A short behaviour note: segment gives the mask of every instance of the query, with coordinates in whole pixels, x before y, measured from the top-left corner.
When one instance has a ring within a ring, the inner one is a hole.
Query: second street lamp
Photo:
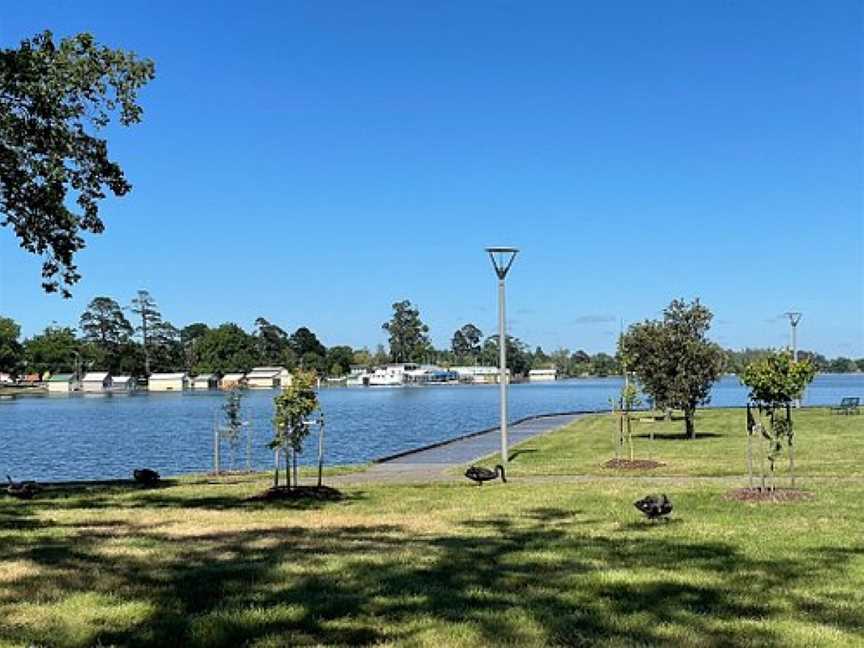
[[[508,395],[506,353],[505,279],[519,249],[508,247],[492,247],[486,249],[498,278],[498,288],[499,306],[498,310],[499,338],[499,371],[500,405],[501,459],[503,465],[508,463],[508,455],[507,420],[508,416],[507,399]]]

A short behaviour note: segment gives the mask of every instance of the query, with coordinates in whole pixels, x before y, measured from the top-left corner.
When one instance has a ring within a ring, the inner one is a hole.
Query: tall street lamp
[[[519,249],[508,247],[492,247],[486,249],[499,280],[498,287],[499,307],[498,311],[499,329],[499,370],[500,404],[501,459],[503,465],[508,463],[507,412],[507,388],[506,339],[505,300],[505,279]]]
[[[791,328],[791,346],[793,355],[793,359],[796,363],[798,361],[797,340],[797,327],[803,314],[799,312],[788,312],[784,314],[789,320]],[[796,408],[800,408],[800,399],[796,398],[794,403]]]

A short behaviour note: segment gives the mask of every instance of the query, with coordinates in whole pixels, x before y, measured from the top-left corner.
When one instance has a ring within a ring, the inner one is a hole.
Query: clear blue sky
[[[143,92],[144,124],[112,133],[110,150],[135,187],[125,199],[104,203],[105,234],[90,239],[78,261],[84,276],[70,301],[40,293],[39,261],[21,252],[9,229],[0,230],[0,311],[16,318],[30,335],[52,321],[73,325],[91,297],[108,294],[126,304],[138,287],[150,290],[172,323],[237,321],[248,328],[259,314],[289,329],[308,324],[326,344],[377,345],[392,302],[407,298],[418,304],[437,345],[446,345],[453,330],[469,320],[491,334],[495,325],[495,280],[482,250],[489,243],[521,246],[507,295],[512,332],[535,346],[613,350],[618,324],[655,316],[674,296],[699,297],[716,313],[713,337],[726,346],[780,346],[787,342],[787,325],[777,316],[793,307],[804,312],[799,344],[832,355],[864,356],[864,272],[862,264],[862,4],[858,2],[465,2],[58,2],[5,2],[0,19],[0,47],[48,27],[60,36],[89,30],[101,41],[155,59],[158,78]]]

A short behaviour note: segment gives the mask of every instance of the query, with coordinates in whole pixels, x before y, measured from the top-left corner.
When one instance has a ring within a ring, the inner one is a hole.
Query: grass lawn
[[[697,440],[688,440],[683,437],[684,420],[646,422],[633,422],[635,458],[650,459],[666,464],[656,469],[635,472],[609,470],[602,465],[613,456],[618,419],[611,414],[587,417],[572,425],[565,431],[530,441],[514,451],[516,456],[509,472],[513,475],[570,475],[574,474],[611,475],[736,476],[746,473],[746,411],[742,409],[709,409],[696,411]],[[797,475],[849,477],[864,478],[864,415],[850,416],[831,414],[829,408],[806,408],[793,412],[795,436],[796,470]],[[754,462],[758,472],[758,446],[754,445]],[[629,459],[629,446],[625,445],[620,456]],[[785,460],[778,466],[779,476],[786,467]]]
[[[83,488],[48,491],[28,504],[0,496],[0,645],[267,646],[305,644],[386,644],[443,646],[580,644],[605,646],[864,645],[864,479],[859,468],[849,476],[846,467],[863,457],[864,417],[832,417],[808,410],[799,416],[799,462],[803,486],[816,494],[812,500],[777,504],[725,501],[726,481],[692,480],[685,475],[743,473],[743,436],[736,426],[740,411],[702,413],[696,431],[719,435],[694,441],[656,441],[655,457],[667,462],[667,475],[683,475],[661,486],[677,507],[670,523],[643,522],[631,502],[658,487],[640,477],[610,477],[597,466],[611,447],[611,418],[598,417],[528,444],[513,464],[511,483],[479,487],[460,482],[417,486],[375,485],[345,488],[347,500],[333,503],[247,503],[243,499],[269,485],[269,475],[224,478],[222,483],[186,477],[160,489]],[[556,472],[589,475],[579,482],[541,477]],[[729,472],[699,472],[719,462]]]

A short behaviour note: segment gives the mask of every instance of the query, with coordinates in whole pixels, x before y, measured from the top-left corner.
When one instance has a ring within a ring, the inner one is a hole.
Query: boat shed
[[[220,389],[227,390],[237,388],[241,388],[246,386],[245,375],[244,373],[228,373],[223,376],[219,382]]]
[[[69,393],[78,388],[78,382],[75,374],[69,373],[58,373],[51,377],[47,383],[48,393]]]
[[[155,373],[150,375],[148,382],[148,391],[184,391],[188,386],[188,378],[186,373],[180,372],[175,373]]]
[[[218,385],[218,379],[216,375],[211,373],[204,374],[200,374],[192,378],[190,382],[191,389],[202,390],[215,389]]]
[[[268,378],[263,375],[265,372],[269,374],[274,373],[276,374],[276,383],[272,386],[285,388],[292,383],[293,377],[290,371],[284,367],[280,366],[269,366],[265,367],[254,367],[251,372],[247,376],[247,380],[249,380],[249,387],[253,386],[250,379],[253,374],[261,373],[262,382],[267,382]]]
[[[130,376],[113,376],[112,382],[111,391],[117,393],[125,393],[134,391],[136,387],[134,379]]]
[[[246,383],[249,388],[266,388],[271,389],[281,386],[281,368],[273,367],[262,367],[260,368],[255,368],[246,375]]]
[[[112,376],[107,372],[90,372],[85,375],[81,381],[81,391],[89,393],[100,393],[109,390],[112,385]]]

